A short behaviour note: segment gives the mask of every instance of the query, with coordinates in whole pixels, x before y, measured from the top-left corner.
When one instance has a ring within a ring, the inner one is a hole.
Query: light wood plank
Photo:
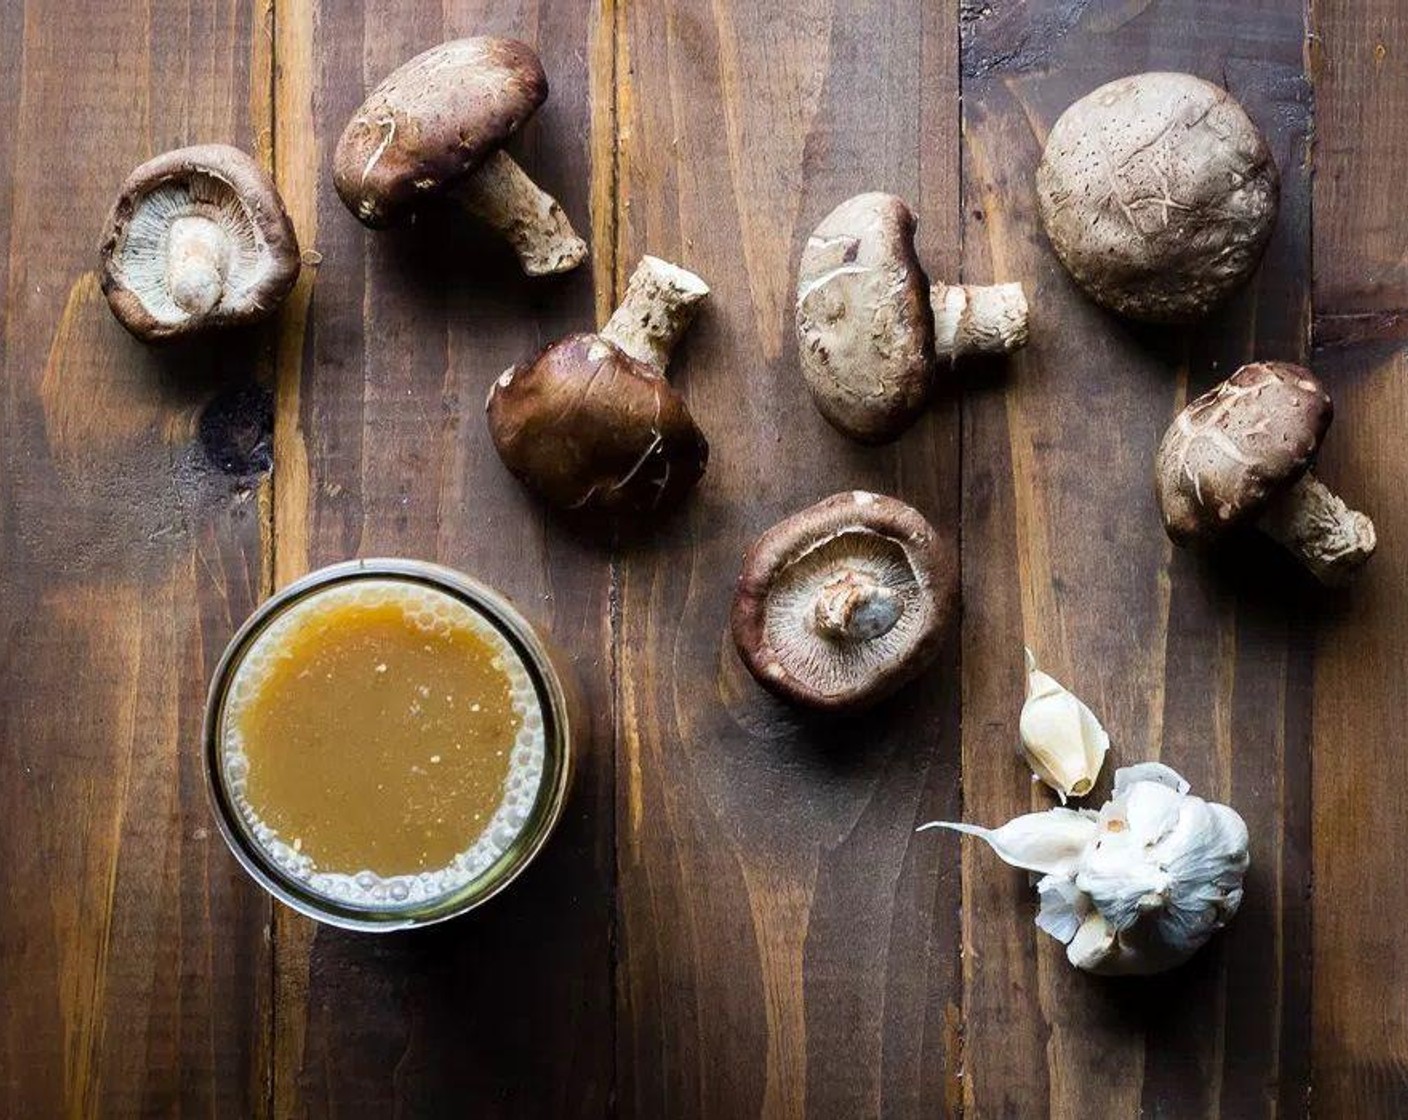
[[[966,8],[963,39],[965,280],[1022,279],[1033,297],[1033,340],[1002,391],[968,395],[964,431],[964,808],[969,819],[991,824],[1054,802],[1013,757],[1022,692],[1022,644],[1101,715],[1114,742],[1098,803],[1116,766],[1159,757],[1181,771],[1199,793],[1235,804],[1253,832],[1253,866],[1243,910],[1230,930],[1181,971],[1148,983],[1093,980],[1070,969],[1060,945],[1033,928],[1034,896],[1025,879],[974,843],[964,855],[966,1097],[971,1115],[1253,1116],[1302,1111],[1306,1092],[1309,715],[1306,700],[1311,638],[1302,613],[1316,594],[1269,545],[1207,559],[1170,549],[1152,494],[1152,460],[1163,430],[1184,402],[1252,357],[1303,359],[1308,315],[1309,88],[1302,70],[1301,10],[1273,0],[1088,5],[1036,0]],[[1047,132],[1065,107],[1106,80],[1147,69],[1186,69],[1228,86],[1266,133],[1282,172],[1282,212],[1273,244],[1252,288],[1201,327],[1184,331],[1132,328],[1086,302],[1060,267],[1039,229],[1033,176]]]
[[[162,351],[142,348],[113,319],[96,283],[97,244],[107,209],[133,165],[172,146],[217,139],[257,151],[270,119],[269,58],[255,4],[201,5],[161,0],[150,5],[9,3],[0,10],[0,249],[5,267],[0,415],[0,617],[4,628],[0,752],[4,919],[0,923],[0,981],[5,1003],[0,1109],[5,1116],[198,1113],[254,1116],[263,1106],[266,1068],[259,994],[268,974],[267,901],[230,861],[210,821],[201,770],[200,726],[206,677],[232,626],[258,599],[263,562],[259,488],[268,463],[268,394],[254,383],[266,357],[268,335],[248,332]]]
[[[962,1059],[957,1033],[956,866],[930,836],[914,837],[915,824],[958,812],[956,642],[938,667],[887,706],[856,720],[811,720],[766,699],[738,662],[726,629],[732,582],[746,544],[776,519],[841,488],[868,487],[911,500],[947,533],[957,533],[957,412],[949,399],[892,448],[860,449],[830,429],[811,405],[799,372],[792,322],[796,261],[808,233],[835,204],[863,189],[887,189],[906,196],[920,217],[921,255],[938,276],[957,268],[956,13],[952,6],[907,2],[733,4],[673,0],[619,6],[620,279],[646,251],[695,269],[714,289],[671,369],[712,446],[709,473],[685,509],[621,557],[618,776],[619,969],[618,1065],[620,1109],[631,1116],[935,1115],[953,1098]]]
[[[580,229],[610,230],[588,207],[611,196],[592,179],[610,169],[593,165],[589,100],[592,23],[582,4],[400,3],[300,4],[279,7],[277,112],[280,183],[319,263],[316,283],[288,319],[280,354],[275,481],[277,580],[350,556],[404,555],[449,563],[507,592],[572,655],[593,711],[595,742],[583,743],[579,782],[559,833],[524,879],[483,911],[434,930],[379,939],[325,930],[280,909],[276,925],[274,1112],[278,1115],[409,1114],[472,1110],[476,1116],[601,1115],[611,1093],[611,718],[608,557],[564,531],[523,493],[498,462],[484,427],[482,401],[495,376],[554,337],[593,322],[593,271],[534,282],[522,277],[506,248],[450,211],[429,211],[407,229],[375,234],[360,227],[333,192],[329,160],[337,137],[371,85],[411,56],[445,39],[472,34],[510,34],[537,45],[553,88],[550,100],[514,143],[516,157],[562,202]]]

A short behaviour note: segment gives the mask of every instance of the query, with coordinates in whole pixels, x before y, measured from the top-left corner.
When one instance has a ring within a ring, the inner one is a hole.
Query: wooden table
[[[6,263],[0,391],[0,988],[4,1002],[0,1115],[67,1115],[864,1116],[1390,1116],[1408,1113],[1408,831],[1402,824],[1408,765],[1408,487],[1402,478],[1408,409],[1408,9],[1398,0],[1316,0],[1306,24],[1300,0],[456,0],[305,4],[294,0],[6,0],[0,11],[0,255]],[[271,589],[324,562],[380,553],[439,559],[501,586],[573,653],[595,715],[565,827],[524,882],[478,916],[382,940],[318,928],[268,900],[238,869],[213,827],[202,783],[198,734],[207,674],[234,627]],[[984,849],[913,827],[934,817],[995,823],[1050,801],[1013,755],[1025,641],[1106,720],[1117,764],[1160,757],[1247,817],[1254,849],[1246,902],[1233,927],[1185,969],[1155,981],[1116,983],[1076,975],[1035,927],[1029,886]],[[1225,82],[1267,133],[1284,176],[1281,221],[1255,285],[1197,330],[1135,330],[1079,297],[1039,234],[1032,177],[1045,133],[1066,104],[1112,76],[1162,67]],[[646,250],[698,270],[715,291],[674,370],[714,449],[705,485],[652,541],[612,545],[575,536],[513,484],[487,443],[481,400],[499,371],[559,334],[601,321]],[[965,621],[938,669],[872,717],[814,722],[766,700],[736,662],[724,627],[732,580],[744,545],[782,514],[851,486],[902,495],[962,542]],[[523,280],[503,248],[443,213],[398,234],[370,235],[332,192],[330,148],[369,84],[427,44],[474,32],[512,33],[538,45],[554,90],[517,152],[592,237],[592,268],[559,280]],[[1022,280],[1033,300],[1033,344],[1009,367],[956,377],[924,421],[893,446],[862,450],[829,430],[805,397],[792,332],[793,273],[805,235],[837,201],[867,187],[902,193],[920,214],[921,255],[939,278]],[[1162,430],[1184,401],[1252,357],[1312,361],[1339,406],[1320,473],[1378,520],[1382,552],[1351,592],[1319,593],[1271,548],[1208,560],[1171,550],[1154,509],[1149,464]],[[274,328],[160,351],[136,345],[110,317],[93,272],[102,217],[127,170],[161,149],[209,139],[244,145],[273,166],[307,254],[303,280]]]

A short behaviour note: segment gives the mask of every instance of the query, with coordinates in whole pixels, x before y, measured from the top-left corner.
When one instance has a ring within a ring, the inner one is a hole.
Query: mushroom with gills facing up
[[[1050,243],[1066,269],[1092,299],[1118,313],[1139,320],[1168,323],[1198,320],[1245,282],[1257,266],[1275,225],[1279,196],[1279,174],[1268,144],[1244,110],[1223,88],[1186,73],[1155,72],[1129,76],[1099,87],[1067,108],[1050,131],[1036,175],[1040,217]]]
[[[1308,471],[1333,417],[1333,403],[1311,371],[1291,363],[1261,362],[1245,365],[1219,386],[1190,403],[1171,424],[1157,452],[1155,471],[1157,494],[1166,530],[1178,545],[1212,542],[1237,525],[1254,524],[1293,553],[1323,584],[1343,584],[1371,557],[1377,544],[1373,523],[1365,514],[1352,510]]]
[[[301,271],[297,239],[273,180],[248,154],[227,145],[208,144],[173,150],[141,164],[129,175],[109,215],[101,243],[101,287],[115,316],[135,337],[149,342],[196,334],[204,330],[256,322],[269,316],[287,295]]]
[[[597,334],[575,334],[550,345],[533,360],[505,371],[491,388],[485,405],[490,435],[501,458],[510,471],[552,505],[562,508],[641,517],[675,504],[698,482],[708,462],[708,445],[684,402],[664,377],[671,353],[709,289],[698,276],[658,258],[645,256],[633,275],[621,304]]]
[[[894,439],[915,421],[929,398],[939,370],[971,354],[1005,354],[1024,346],[1028,337],[1026,301],[1020,284],[984,286],[929,283],[914,248],[916,220],[906,203],[896,196],[872,191],[844,201],[822,220],[805,245],[799,266],[796,323],[802,372],[815,403],[830,424],[856,440],[873,443]]]
[[[744,664],[761,685],[785,700],[824,711],[858,710],[871,705],[908,683],[935,659],[955,612],[958,594],[956,548],[915,509],[896,499],[859,490],[832,496],[789,517],[763,534],[746,552],[731,612],[731,633]]]
[[[525,274],[540,275],[571,271],[587,257],[587,249],[556,200],[540,189],[502,147],[548,97],[548,82],[536,53],[521,41],[493,37],[476,37],[446,42],[411,59],[380,83],[356,112],[339,139],[334,156],[334,181],[338,194],[351,212],[370,228],[384,228],[404,220],[421,200],[438,195],[447,196],[494,229],[514,248]]]

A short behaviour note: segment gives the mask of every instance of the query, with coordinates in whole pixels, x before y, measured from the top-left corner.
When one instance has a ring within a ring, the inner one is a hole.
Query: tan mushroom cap
[[[860,709],[881,699],[916,677],[937,655],[956,608],[958,588],[956,550],[918,511],[896,499],[859,490],[832,496],[789,517],[762,535],[746,553],[733,603],[730,627],[741,658],[760,684],[785,700],[824,710]]]
[[[1071,105],[1051,129],[1036,176],[1041,218],[1051,244],[1069,272],[1094,300],[1123,315],[1157,323],[1198,319],[1247,280],[1256,267],[1272,232],[1278,207],[1279,175],[1267,142],[1239,104],[1223,88],[1185,73],[1144,73],[1109,82]]]
[[[555,507],[615,514],[647,513],[674,505],[700,480],[708,461],[708,445],[683,400],[664,377],[596,334],[575,334],[550,345],[532,361],[506,371],[492,387],[486,405],[491,437],[504,463],[511,472]]]
[[[856,438],[876,443],[893,437],[909,425],[925,405],[932,381],[934,326],[929,300],[929,284],[914,250],[916,219],[907,204],[897,196],[871,191],[846,200],[825,217],[807,241],[800,259],[796,316],[802,371],[817,407],[834,426]]]
[[[1256,519],[1278,495],[1307,473],[1333,417],[1333,405],[1322,385],[1308,369],[1290,363],[1260,362],[1243,366],[1219,386],[1190,403],[1172,423],[1157,452],[1155,473],[1157,494],[1167,533],[1178,544],[1212,540],[1227,529]]]
[[[420,54],[394,71],[371,92],[342,133],[334,153],[334,179],[337,192],[349,209],[367,226],[381,229],[405,218],[417,200],[439,193],[480,166],[532,116],[548,95],[548,82],[536,52],[525,43],[506,38],[474,37],[443,43]]]
[[[140,165],[129,175],[108,217],[101,243],[101,286],[116,317],[134,336],[149,341],[168,339],[209,329],[255,322],[270,315],[290,291],[301,269],[297,239],[274,182],[252,157],[230,145],[207,144],[170,151]],[[198,256],[197,267],[182,268],[181,254]]]

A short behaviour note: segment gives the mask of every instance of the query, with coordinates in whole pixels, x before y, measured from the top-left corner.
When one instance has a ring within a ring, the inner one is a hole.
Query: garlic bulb
[[[1024,755],[1036,775],[1056,792],[1064,805],[1068,796],[1080,797],[1090,792],[1098,776],[1109,746],[1108,736],[1098,720],[1085,704],[1053,678],[1038,669],[1032,651],[1026,648],[1027,685],[1025,702],[1020,716],[1019,731]]]
[[[1099,812],[1059,808],[1021,816],[996,830],[938,821],[922,826],[947,828],[983,838],[1006,863],[1040,875],[1038,926],[1067,945],[1067,958],[1078,968],[1110,976],[1157,973],[1183,963],[1235,914],[1241,902],[1248,860],[1248,832],[1242,817],[1229,807],[1189,795],[1189,784],[1170,768],[1158,763],[1146,763],[1116,770],[1113,797]]]

